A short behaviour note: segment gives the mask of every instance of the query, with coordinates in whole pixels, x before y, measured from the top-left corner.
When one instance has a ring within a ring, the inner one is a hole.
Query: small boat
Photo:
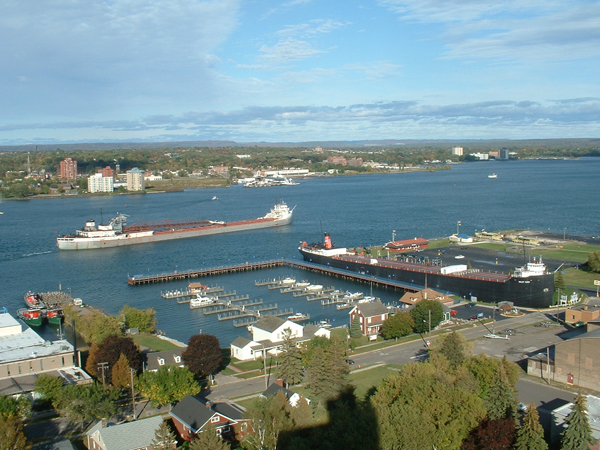
[[[296,286],[300,288],[306,288],[311,285],[309,284],[311,283],[303,281],[301,282],[296,283]]]
[[[493,179],[497,178],[497,174],[495,173],[493,173],[489,175],[488,174],[488,178]]]
[[[29,308],[38,308],[43,307],[42,298],[40,294],[34,293],[30,291],[26,293],[24,297],[24,301],[25,305]]]
[[[332,325],[326,320],[322,320],[318,322],[318,326],[322,327],[323,328],[331,328]]]
[[[358,301],[364,297],[364,294],[361,292],[356,292],[354,293],[349,293],[343,296],[345,297],[341,298],[345,301],[350,302]]]
[[[305,288],[306,291],[316,291],[314,292],[322,291],[323,289],[323,285],[310,285]]]
[[[64,317],[64,313],[62,309],[55,309],[51,310],[46,311],[46,317],[48,321],[48,323],[56,325],[58,325],[62,323]]]
[[[295,284],[296,282],[295,278],[291,277],[287,277],[279,282],[281,283],[279,284],[292,285],[290,284]]]
[[[211,305],[215,303],[215,299],[214,298],[198,295],[196,296],[198,297],[190,299],[190,307],[191,309],[198,308]]]
[[[17,316],[25,323],[30,326],[42,326],[44,319],[44,315],[42,310],[38,309],[28,309],[24,308],[17,311]]]
[[[374,302],[378,300],[376,297],[370,296],[366,296],[359,300],[358,299],[358,303],[370,303]]]
[[[218,200],[218,197],[216,196],[214,196],[210,199],[213,200]]]
[[[294,321],[302,321],[310,319],[310,316],[307,314],[299,313],[295,313],[287,317],[287,320]]]

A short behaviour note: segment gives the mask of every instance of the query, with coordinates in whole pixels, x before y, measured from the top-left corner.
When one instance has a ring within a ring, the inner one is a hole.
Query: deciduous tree
[[[119,396],[118,390],[108,388],[103,388],[101,384],[95,383],[87,385],[68,385],[63,388],[57,398],[53,401],[53,405],[59,414],[75,424],[80,425],[93,420],[109,417],[116,411],[115,403]]]
[[[131,387],[131,368],[128,361],[126,356],[122,352],[118,361],[113,365],[111,373],[112,377],[112,384],[115,388],[122,389]]]
[[[470,432],[468,437],[463,443],[460,450],[481,450],[485,449],[502,450],[511,450],[514,444],[516,431],[515,426],[515,421],[511,418],[504,418],[506,419],[494,420],[484,419],[477,427]]]
[[[156,312],[152,307],[144,310],[133,308],[125,304],[120,312],[120,314],[124,316],[125,320],[125,328],[137,328],[141,332],[145,332],[150,333],[154,332],[157,321],[156,318]]]
[[[592,435],[587,412],[587,399],[580,392],[574,402],[571,412],[565,420],[565,428],[561,434],[561,450],[589,450],[589,444],[594,442]]]
[[[407,312],[397,312],[389,317],[382,325],[382,334],[385,339],[392,339],[402,337],[412,333],[414,326],[414,321],[411,315]]]
[[[442,337],[435,342],[431,350],[431,354],[437,356],[439,355],[447,360],[452,370],[456,370],[466,362],[470,352],[470,346],[463,334],[453,331],[453,332]]]
[[[214,336],[209,334],[200,334],[198,335],[193,335],[189,340],[187,349],[182,354],[182,358],[191,372],[198,376],[207,376],[217,371],[222,363],[222,353],[218,339]]]
[[[112,369],[123,353],[126,357],[130,367],[137,371],[141,366],[141,355],[138,345],[129,337],[124,337],[113,334],[106,337],[101,344],[92,344],[86,365],[86,371],[102,380],[102,370],[97,366],[101,363],[108,363],[108,368],[104,370],[105,383],[112,384]]]
[[[31,444],[28,442],[24,432],[21,420],[15,417],[4,417],[0,416],[0,450],[27,450],[31,449]]]
[[[517,437],[515,446],[515,450],[547,450],[548,446],[544,439],[544,431],[539,421],[539,415],[535,403],[530,403],[528,407],[527,411],[523,419],[523,423],[517,432]]]
[[[56,399],[61,392],[64,384],[62,378],[55,376],[47,374],[41,374],[37,379],[35,383],[35,390],[45,398],[52,402]]]
[[[279,438],[282,431],[292,430],[294,424],[290,416],[290,407],[284,394],[280,392],[275,396],[267,399],[259,398],[247,409],[245,416],[251,420],[253,432],[246,441],[250,448],[262,450],[274,450],[278,448]]]
[[[16,399],[10,396],[5,396],[0,394],[0,417],[13,417],[22,418],[27,417],[31,415],[31,403],[30,399],[26,396],[21,396]]]
[[[194,376],[187,367],[179,367],[175,365],[160,366],[157,372],[152,372],[146,371],[138,378],[137,387],[144,396],[152,401],[152,404],[161,406],[178,401],[180,401],[188,395],[195,395],[200,392],[201,388],[194,378]]]
[[[589,254],[587,259],[586,266],[587,269],[593,272],[600,273],[600,251],[596,251]]]
[[[429,327],[431,326],[431,330],[438,326],[443,319],[443,306],[439,301],[430,299],[423,299],[416,304],[410,311],[410,313],[413,319],[415,332],[420,333],[424,333],[429,331]]]

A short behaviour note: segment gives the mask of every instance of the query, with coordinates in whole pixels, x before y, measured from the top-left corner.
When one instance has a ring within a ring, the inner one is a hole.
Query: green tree
[[[47,374],[41,374],[37,379],[35,383],[35,390],[45,398],[52,402],[60,395],[62,389],[64,384],[62,378],[55,376]]]
[[[470,352],[470,346],[463,334],[454,331],[439,338],[434,344],[430,352],[431,356],[440,356],[446,359],[449,363],[452,370],[456,370],[465,363],[468,357],[468,352]]]
[[[356,315],[352,321],[350,327],[350,337],[353,339],[357,339],[361,337],[362,337],[362,330],[360,322],[358,315]]]
[[[230,450],[231,447],[229,443],[222,439],[215,427],[210,424],[208,424],[198,433],[197,438],[190,442],[189,450]]]
[[[31,402],[27,396],[21,396],[16,399],[10,396],[5,396],[0,394],[0,416],[5,418],[10,417],[27,417],[31,415]]]
[[[554,290],[557,291],[564,291],[565,287],[565,284],[564,279],[561,272],[560,271],[555,274],[554,281]]]
[[[24,432],[21,420],[15,417],[4,417],[0,416],[0,450],[31,450],[31,444],[27,442],[27,439]]]
[[[167,422],[163,420],[159,426],[155,431],[155,435],[152,441],[152,448],[155,450],[162,450],[172,449],[174,444],[177,442],[175,435],[169,426]]]
[[[430,326],[432,331],[443,319],[443,306],[438,300],[424,299],[416,304],[410,311],[410,313],[413,319],[415,332],[420,333],[424,333],[429,331]]]
[[[586,397],[579,393],[576,398],[573,405],[572,410],[565,420],[565,428],[561,434],[561,450],[589,450],[589,444],[594,442],[592,435],[587,412],[587,401]]]
[[[251,449],[266,450],[274,450],[278,448],[279,438],[282,431],[287,431],[292,429],[294,425],[290,415],[290,407],[284,394],[280,392],[275,396],[267,399],[259,398],[247,409],[245,416],[250,419],[253,432],[248,438],[246,442]]]
[[[586,263],[586,268],[591,271],[596,273],[600,273],[600,251],[596,251],[596,252],[589,253],[588,256]]]
[[[505,365],[499,364],[496,374],[490,386],[487,401],[488,418],[493,421],[512,417],[516,418],[517,410],[517,396],[515,387],[511,385],[506,372]]]
[[[500,365],[503,365],[510,385],[514,387],[519,377],[519,369],[517,365],[508,361],[505,357],[501,360],[496,359],[483,354],[469,357],[465,363],[465,366],[478,382],[479,386],[479,396],[484,399],[488,399],[490,387],[494,381]]]
[[[115,403],[119,396],[118,391],[110,388],[104,389],[101,384],[94,383],[87,385],[68,385],[63,388],[58,396],[53,402],[53,406],[61,416],[67,418],[70,422],[81,425],[92,420],[110,417],[116,410]]]
[[[139,377],[136,385],[140,392],[147,398],[151,400],[153,405],[157,405],[162,406],[171,403],[183,400],[187,395],[196,395],[201,389],[198,383],[195,381],[193,373],[186,367],[179,367],[175,365],[160,366],[157,372],[146,371]]]
[[[200,334],[191,336],[186,349],[182,354],[182,359],[191,372],[198,376],[207,376],[217,371],[221,365],[223,357],[218,339],[214,336],[209,334]]]
[[[515,446],[515,450],[547,450],[548,446],[544,439],[544,431],[539,421],[539,415],[536,407],[534,403],[530,403],[528,407],[527,411],[523,419],[523,423],[517,432],[517,437]]]
[[[306,377],[306,385],[320,402],[336,397],[347,383],[348,366],[344,361],[344,349],[339,342],[335,342],[324,350],[320,346],[314,350],[313,355],[307,364]]]
[[[402,337],[412,333],[414,326],[414,321],[411,315],[407,312],[397,312],[389,317],[382,325],[382,334],[385,339],[392,339]]]
[[[462,387],[463,383],[454,375],[430,362],[406,364],[398,374],[387,378],[378,386],[374,395],[369,398],[377,418],[379,435],[379,446],[380,450],[405,449],[429,449],[433,448],[458,449],[468,434],[485,416],[483,401],[468,387]]]
[[[287,335],[283,344],[283,352],[280,356],[278,364],[278,375],[288,386],[298,384],[303,380],[303,368],[302,355],[300,350],[290,338]]]
[[[119,313],[125,317],[125,328],[138,328],[140,332],[145,332],[150,333],[154,332],[157,321],[156,318],[156,311],[152,308],[142,310],[130,307],[125,304]]]

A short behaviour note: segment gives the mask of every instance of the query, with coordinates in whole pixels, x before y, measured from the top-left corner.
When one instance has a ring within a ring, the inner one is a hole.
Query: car
[[[466,257],[463,255],[459,255],[455,256],[455,259],[463,259]]]
[[[478,316],[474,315],[470,317],[469,318],[468,320],[472,321],[477,320],[477,317]]]
[[[350,359],[346,359],[344,360],[347,364],[351,365],[355,364],[354,360]]]
[[[475,307],[476,305],[476,303],[472,302],[471,302],[467,304],[466,303],[465,307],[470,308]]]
[[[520,411],[527,412],[528,408],[528,406],[522,403],[518,403],[518,408]]]
[[[451,310],[450,312],[450,316],[454,316],[458,314],[458,311],[456,310]]]

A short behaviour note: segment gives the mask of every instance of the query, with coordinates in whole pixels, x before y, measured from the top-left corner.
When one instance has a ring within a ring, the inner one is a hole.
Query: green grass
[[[257,360],[245,361],[241,361],[232,359],[230,364],[243,371],[247,371],[259,369],[262,369],[264,364],[262,358]]]
[[[355,391],[357,398],[364,398],[370,389],[379,385],[382,380],[397,372],[397,370],[388,366],[379,366],[366,370],[350,374],[349,379],[350,383],[356,387]]]
[[[600,274],[587,272],[573,268],[568,268],[563,275],[563,279],[566,285],[582,287],[595,289],[594,280],[600,280]]]
[[[130,335],[134,342],[142,347],[146,347],[153,351],[161,351],[182,348],[169,341],[147,333],[139,333],[141,334]]]

